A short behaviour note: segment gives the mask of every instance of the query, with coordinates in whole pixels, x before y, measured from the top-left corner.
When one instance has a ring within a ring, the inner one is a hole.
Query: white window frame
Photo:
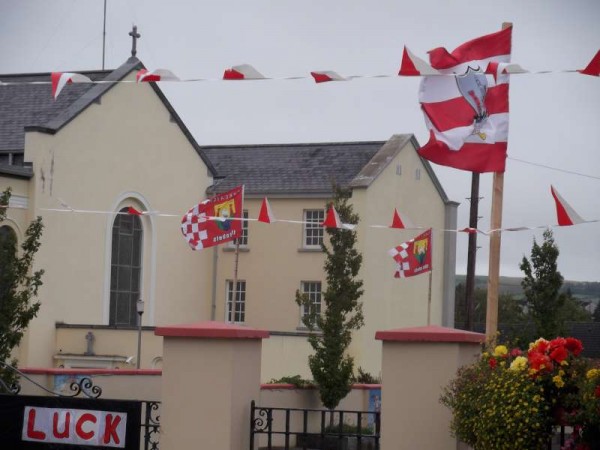
[[[318,305],[318,309],[317,313],[320,314],[322,313],[322,298],[323,294],[321,281],[301,281],[300,285],[300,294],[307,294],[313,305]],[[307,310],[305,305],[300,305],[300,316],[302,325],[304,326],[302,319],[310,313]],[[318,298],[318,302],[314,300]],[[313,287],[316,289],[309,289]]]
[[[247,287],[246,280],[237,280],[236,299],[236,316],[238,316],[240,320],[232,321],[232,297],[233,293],[232,289],[233,285],[233,280],[226,280],[225,297],[226,297],[225,310],[225,321],[228,323],[245,323],[246,303],[246,297]]]
[[[324,238],[324,229],[321,224],[325,219],[325,211],[322,209],[308,209],[303,211],[303,222],[304,220],[303,230],[302,247],[308,249],[321,249],[321,244]],[[312,235],[313,231],[317,236],[318,244],[312,243],[307,243],[308,239],[314,240],[315,236]],[[311,232],[311,236],[309,236],[309,232]]]
[[[244,248],[248,248],[248,227],[249,221],[247,220],[249,216],[248,210],[244,209],[242,213],[242,218],[245,219],[240,222],[242,222],[240,243],[240,247]],[[228,247],[234,248],[236,245],[236,239],[228,242]]]

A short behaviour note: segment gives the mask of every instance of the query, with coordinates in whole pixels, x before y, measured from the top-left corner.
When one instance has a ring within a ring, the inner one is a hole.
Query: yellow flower
[[[508,354],[508,350],[506,346],[502,345],[499,345],[495,347],[494,352],[494,356],[499,357],[501,357]]]
[[[586,374],[586,378],[589,380],[591,380],[597,377],[600,377],[600,369],[590,369]]]
[[[513,361],[510,366],[510,370],[519,371],[526,369],[527,365],[527,358],[523,356],[517,356]]]
[[[558,376],[554,376],[552,379],[554,383],[558,388],[562,388],[565,384],[561,376],[557,375]]]

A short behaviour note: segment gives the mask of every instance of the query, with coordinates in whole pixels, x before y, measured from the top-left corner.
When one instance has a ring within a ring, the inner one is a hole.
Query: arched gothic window
[[[137,325],[136,301],[140,298],[141,286],[142,252],[143,231],[140,216],[127,214],[127,207],[120,210],[123,214],[117,214],[112,229],[112,247],[111,266],[110,299],[109,325],[118,326],[133,326]]]

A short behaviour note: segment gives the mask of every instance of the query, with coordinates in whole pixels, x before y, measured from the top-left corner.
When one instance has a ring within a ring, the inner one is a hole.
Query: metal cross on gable
[[[132,48],[131,53],[133,57],[135,57],[137,52],[136,46],[137,42],[137,41],[141,36],[142,35],[137,32],[137,27],[138,26],[134,25],[132,27],[132,31],[128,33],[132,38]]]

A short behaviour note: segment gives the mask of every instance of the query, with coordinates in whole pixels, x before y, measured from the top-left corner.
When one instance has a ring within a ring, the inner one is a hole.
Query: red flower
[[[568,350],[575,356],[577,356],[582,352],[583,348],[581,341],[577,339],[570,337],[565,339],[566,343],[565,345],[567,349]]]
[[[530,368],[539,371],[544,369],[551,370],[553,366],[552,362],[548,356],[544,354],[536,352],[529,352],[528,357]]]
[[[510,356],[514,358],[518,356],[520,356],[524,353],[518,348],[511,349]]]
[[[548,349],[550,345],[551,344],[547,341],[541,340],[540,339],[533,351],[541,353],[545,353]]]
[[[559,346],[554,349],[550,354],[550,356],[555,362],[560,363],[567,358],[568,354],[568,353],[565,347],[561,346]]]
[[[493,369],[495,369],[497,365],[497,360],[494,358],[490,358],[489,362],[489,366]]]
[[[600,398],[600,385],[596,386],[595,391],[594,389],[594,394],[596,398]]]

